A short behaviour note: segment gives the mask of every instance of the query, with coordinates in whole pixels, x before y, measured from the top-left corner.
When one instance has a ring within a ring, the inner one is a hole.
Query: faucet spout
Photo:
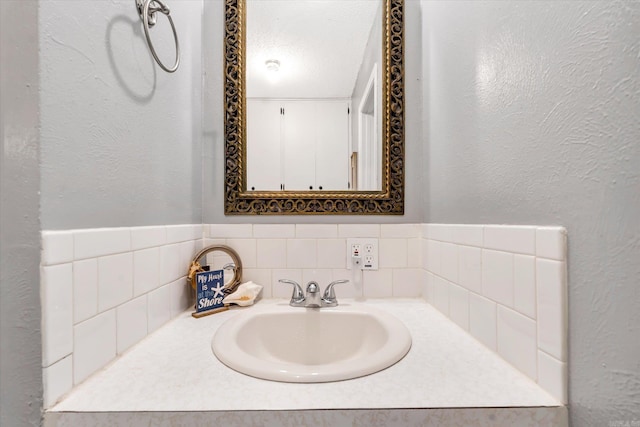
[[[306,293],[306,307],[313,308],[318,308],[322,307],[321,302],[320,288],[317,282],[312,281],[307,284]]]

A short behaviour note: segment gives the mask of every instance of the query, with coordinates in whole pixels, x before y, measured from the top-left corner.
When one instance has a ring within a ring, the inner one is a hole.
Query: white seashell
[[[239,285],[236,291],[229,295],[224,298],[223,303],[226,304],[235,304],[241,306],[247,306],[252,305],[257,297],[261,291],[263,287],[251,281],[249,281]]]

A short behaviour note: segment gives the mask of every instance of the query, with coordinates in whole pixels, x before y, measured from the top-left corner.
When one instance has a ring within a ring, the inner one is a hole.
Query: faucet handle
[[[334,291],[334,287],[336,284],[340,284],[349,282],[349,280],[338,280],[331,282],[326,288],[322,300],[324,306],[330,307],[334,307],[338,305],[337,299]]]
[[[299,306],[304,305],[305,297],[303,292],[299,284],[293,280],[285,279],[279,279],[279,282],[293,285],[293,291],[290,303],[291,306]]]

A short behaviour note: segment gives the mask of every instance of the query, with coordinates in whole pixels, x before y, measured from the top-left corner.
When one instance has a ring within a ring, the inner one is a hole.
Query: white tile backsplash
[[[333,277],[333,273],[331,269],[323,269],[311,268],[309,269],[302,269],[302,283],[300,283],[301,287],[306,291],[306,286],[310,281],[314,281],[318,283],[321,289],[321,293],[323,291],[325,286],[334,280]],[[336,292],[339,294],[338,288],[336,288]]]
[[[263,298],[273,297],[289,299],[292,292],[291,285],[277,283],[280,278],[295,280],[304,288],[308,281],[315,279],[323,289],[331,280],[348,279],[352,282],[335,286],[338,298],[424,297],[454,322],[540,384],[559,399],[566,398],[566,232],[562,227],[428,224],[214,224],[210,225],[179,225],[47,232],[42,233],[43,301],[47,279],[46,268],[65,266],[71,296],[63,306],[72,316],[66,321],[67,348],[54,350],[48,377],[64,378],[51,388],[49,403],[65,392],[65,365],[73,365],[74,384],[78,383],[116,356],[193,304],[191,289],[186,286],[185,274],[194,253],[206,245],[227,244],[238,252],[243,263],[243,278],[263,285]],[[351,237],[379,238],[380,269],[376,271],[346,270],[346,239]],[[107,337],[95,359],[90,334],[99,332]],[[47,322],[46,311],[53,305],[43,302],[43,322]],[[43,324],[43,355],[45,350],[47,326]]]
[[[126,350],[146,336],[148,332],[147,327],[147,296],[143,295],[117,307],[116,311],[117,353],[120,354]]]
[[[73,387],[73,356],[70,355],[43,369],[43,401],[44,407],[48,407],[52,406],[66,393]]]
[[[242,278],[243,282],[252,281],[257,284],[263,286],[262,293],[262,298],[271,298],[272,296],[271,284],[272,278],[272,269],[263,269],[251,268],[245,269],[243,266],[243,274]]]
[[[440,275],[441,274],[442,249],[442,243],[438,241],[434,240],[427,240],[427,270],[431,271],[432,273]]]
[[[423,239],[430,239],[429,231],[430,229],[430,224],[426,224],[424,223],[419,225],[420,231],[420,237]]]
[[[536,319],[536,288],[535,257],[531,256],[514,254],[514,308],[519,312],[526,315],[531,318]]]
[[[567,335],[566,230],[561,227],[515,226],[509,225],[459,225],[427,224],[422,227],[423,266],[427,272],[424,285],[427,300],[461,326],[466,327],[465,310],[468,296],[468,330],[472,335],[542,386],[561,401],[566,402],[566,345]],[[451,270],[456,249],[458,262],[457,278]],[[448,284],[449,294],[443,292]]]
[[[41,256],[43,265],[51,265],[70,262],[74,260],[74,250],[73,233],[68,231],[46,231],[42,233],[42,251]]]
[[[133,253],[133,273],[134,297],[147,293],[156,288],[160,283],[160,248],[153,248],[137,251]]]
[[[429,246],[432,241],[430,240],[424,239],[420,239],[420,249],[421,255],[420,253],[421,261],[421,266],[425,271],[429,269],[429,264],[430,258],[428,257],[429,253]]]
[[[42,307],[42,323],[43,327],[42,336],[42,347],[43,367],[49,366],[71,353],[73,348],[73,284],[72,263],[67,263],[42,267],[41,303]]]
[[[151,248],[133,252],[133,293],[134,297],[144,294],[153,290],[160,284],[160,248]]]
[[[476,247],[464,246],[459,246],[458,259],[458,276],[459,284],[469,290],[481,294],[482,292],[482,249]]]
[[[115,307],[128,301],[133,298],[133,253],[129,253],[107,256],[98,258],[98,311],[101,312]]]
[[[261,239],[268,238],[275,238],[279,239],[292,238],[296,237],[296,226],[293,224],[255,224],[253,227],[253,237]]]
[[[160,247],[160,257],[159,280],[161,284],[169,283],[177,279],[185,274],[189,264],[187,263],[181,263],[182,256],[180,244],[169,244],[164,246]]]
[[[179,243],[179,250],[180,254],[177,263],[178,278],[184,276],[188,273],[188,269],[195,254],[203,248],[201,241],[192,240]]]
[[[420,282],[421,278],[421,270],[417,268],[406,268],[402,269],[393,269],[392,277],[393,283],[393,297],[417,297],[421,296],[421,286]]]
[[[250,238],[252,239],[246,238],[248,239],[227,239],[225,244],[237,252],[240,258],[242,265],[243,269],[248,268],[256,268],[257,264],[257,260],[256,239]]]
[[[363,271],[360,273],[356,272],[352,272],[349,274],[362,274],[361,283],[366,283],[366,286],[362,285],[364,296],[368,298],[378,298],[389,297],[393,291],[393,271],[390,269],[380,269],[376,271]],[[353,280],[350,276],[349,280]]]
[[[514,256],[512,253],[482,249],[482,285],[483,295],[509,307],[513,307],[514,299],[514,286],[513,282],[514,278]]]
[[[380,238],[402,238],[406,239],[415,238],[419,237],[420,233],[420,224],[382,224],[380,227]]]
[[[429,302],[440,311],[449,317],[449,282],[439,276],[434,275],[432,281],[432,289],[433,299]]]
[[[449,316],[454,322],[467,331],[469,330],[469,292],[462,287],[452,283],[449,284]]]
[[[286,266],[290,268],[313,268],[317,267],[317,247],[315,239],[289,239],[286,241],[287,259]]]
[[[484,240],[483,244],[485,248],[524,254],[535,255],[536,246],[535,242],[536,232],[536,227],[528,226],[515,226],[493,225],[488,225],[484,227]]]
[[[235,238],[249,238],[253,237],[253,224],[213,224],[208,226],[209,231],[207,236],[214,239]]]
[[[483,237],[484,227],[481,225],[453,225],[453,236],[452,241],[457,244],[468,246],[481,247],[483,246]]]
[[[334,239],[332,238],[328,239],[317,239],[317,268],[346,268],[346,252],[347,254],[346,244],[344,239]]]
[[[131,233],[129,228],[106,228],[104,229],[97,229],[77,230],[73,232],[74,240],[74,259],[77,260],[127,252],[131,250]]]
[[[537,380],[537,355],[536,332],[536,323],[531,319],[503,306],[498,305],[497,310],[497,348],[498,352],[502,357],[528,376],[535,381]]]
[[[536,256],[544,258],[549,258],[557,260],[564,261],[566,256],[566,230],[561,227],[541,227],[536,229]]]
[[[497,351],[497,303],[470,291],[469,296],[469,322],[470,326],[469,330],[472,335],[490,349]]]
[[[421,251],[422,239],[420,238],[408,238],[407,241],[407,267],[412,268],[422,268],[422,255]]]
[[[446,278],[446,279],[455,283],[458,283],[459,269],[459,254],[458,245],[450,243],[441,243],[441,275]]]
[[[566,298],[567,294],[565,265],[563,262],[538,258],[536,262],[537,296],[538,340],[539,348],[560,361],[567,361],[567,341],[566,337],[567,319],[567,303]]]
[[[147,302],[148,306],[147,317],[147,322],[148,332],[150,333],[156,330],[171,319],[171,287],[169,283],[147,294]]]
[[[566,389],[567,377],[567,362],[562,362],[540,350],[538,352],[538,383],[554,397],[564,404],[568,404],[567,387]]]
[[[161,246],[167,243],[167,234],[165,226],[150,226],[148,227],[136,227],[131,229],[131,248],[133,251],[142,249]]]
[[[112,360],[116,355],[117,348],[116,343],[116,309],[111,309],[74,326],[73,350],[74,384],[78,384],[83,381],[93,373],[104,366]]]
[[[186,224],[184,225],[174,225],[166,226],[166,239],[168,244],[195,240],[201,238],[203,230],[203,226],[197,225]]]
[[[178,225],[123,228],[114,228],[42,232],[41,283],[43,330],[43,373],[45,392],[45,407],[50,406],[74,384],[78,384],[98,369],[147,335],[149,318],[155,328],[192,304],[185,277],[190,259],[203,243],[203,225]],[[149,293],[164,285],[164,298],[151,298],[153,305],[148,305]],[[168,239],[178,243],[168,245]]]
[[[338,224],[338,237],[345,238],[365,238],[369,237],[374,238],[380,238],[380,225],[376,224]]]
[[[336,295],[340,295],[341,298],[363,298],[363,291],[362,280],[358,283],[355,282],[352,277],[352,271],[345,268],[340,269],[332,269],[332,281],[339,280],[349,280],[349,282],[342,284],[337,284],[335,289]]]
[[[428,224],[429,239],[433,240],[449,242],[453,242],[453,234],[454,226],[447,224]]]
[[[73,262],[73,316],[74,324],[88,319],[98,313],[98,260],[95,258]]]
[[[295,238],[308,238],[327,239],[338,238],[338,228],[337,224],[296,224],[295,227]]]
[[[256,266],[259,268],[287,268],[287,239],[257,239],[257,257]]]
[[[408,248],[407,239],[379,239],[379,268],[402,268],[407,267],[408,253]]]

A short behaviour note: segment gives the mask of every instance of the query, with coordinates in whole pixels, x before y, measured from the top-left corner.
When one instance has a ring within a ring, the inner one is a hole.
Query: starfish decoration
[[[218,283],[216,287],[215,288],[213,287],[210,289],[215,292],[214,293],[213,297],[215,298],[219,296],[224,296],[224,291],[223,293],[224,287],[225,286],[221,283]]]

